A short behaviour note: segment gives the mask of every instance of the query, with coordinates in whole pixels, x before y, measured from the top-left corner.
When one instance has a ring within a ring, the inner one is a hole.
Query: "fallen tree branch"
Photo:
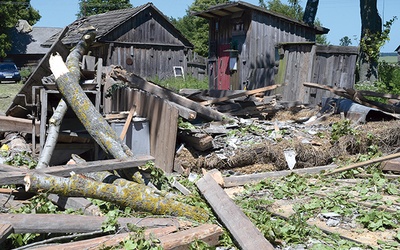
[[[178,202],[172,199],[161,197],[153,192],[150,188],[144,185],[131,182],[123,186],[99,182],[85,176],[74,174],[69,178],[58,177],[54,176],[37,174],[30,174],[25,177],[25,187],[26,191],[30,190],[35,192],[44,191],[61,195],[93,198],[108,201],[124,207],[130,207],[138,211],[148,212],[153,214],[162,215],[180,216],[199,221],[205,221],[209,218],[207,213],[204,209]],[[110,175],[109,182],[118,181],[118,177]]]
[[[348,170],[353,169],[364,166],[392,159],[400,157],[400,153],[396,153],[394,154],[393,154],[385,156],[372,159],[367,161],[361,162],[356,163],[351,165],[340,168],[338,168],[330,172],[327,172],[323,175],[326,176],[331,175],[337,173],[343,172]]]

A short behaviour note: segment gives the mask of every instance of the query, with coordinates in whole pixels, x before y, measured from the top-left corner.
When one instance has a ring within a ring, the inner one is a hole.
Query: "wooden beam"
[[[0,115],[0,131],[2,132],[6,132],[10,131],[15,132],[20,132],[32,134],[33,132],[33,121],[28,119],[18,118],[13,117]],[[37,121],[35,121],[35,127],[36,135],[38,136],[40,132],[40,123]]]
[[[174,102],[169,102],[169,104],[175,107],[178,111],[180,116],[186,119],[187,120],[192,120],[196,119],[197,115],[197,112],[195,111],[178,104]]]
[[[173,92],[154,83],[145,80],[139,76],[131,73],[128,74],[126,71],[117,68],[113,68],[112,73],[114,78],[127,82],[130,87],[134,88],[138,88],[162,98],[178,104],[195,111],[200,115],[207,119],[220,121],[228,117],[228,116],[221,113],[210,108],[204,106],[187,98]]]
[[[384,171],[390,171],[398,173],[400,172],[400,158],[397,158],[393,159],[382,162],[381,166],[381,170]]]
[[[107,217],[64,214],[8,214],[0,213],[0,220],[2,224],[10,224],[14,229],[14,233],[80,233],[91,232],[101,230],[102,225],[107,219]],[[136,218],[118,218],[118,223],[123,227],[127,227],[127,224],[133,224],[139,227],[161,227],[174,226],[178,230],[180,226],[190,223],[177,220],[173,218],[153,218],[149,217],[143,218]]]
[[[189,249],[189,245],[196,240],[200,240],[206,242],[210,246],[214,246],[218,245],[219,241],[219,237],[221,236],[223,232],[222,228],[216,225],[210,224],[204,224],[197,227],[191,228],[190,229],[159,237],[157,238],[161,241],[161,245],[165,250],[180,249]]]
[[[123,141],[125,138],[127,132],[132,121],[133,116],[136,110],[136,106],[135,105],[131,105],[133,106],[131,107],[127,118],[123,128],[120,135],[120,139]]]
[[[8,224],[4,224],[4,222],[3,221],[0,225],[0,244],[4,241],[5,241],[8,236],[12,233],[13,233],[13,229],[12,225]]]
[[[124,169],[145,165],[149,161],[155,160],[152,156],[145,156],[137,156],[131,159],[125,161],[116,159],[100,161],[87,162],[82,164],[66,165],[60,166],[56,166],[39,170],[35,170],[21,169],[16,168],[14,172],[0,172],[0,185],[17,184],[22,184],[24,183],[23,179],[27,173],[44,173],[59,176],[69,176],[71,171],[72,171],[78,174],[82,174],[91,172],[95,172],[111,170]]]
[[[286,176],[292,173],[301,174],[315,174],[319,173],[323,171],[329,170],[337,167],[338,166],[333,164],[331,165],[308,168],[289,170],[278,171],[261,173],[246,175],[235,176],[225,177],[224,180],[224,187],[231,187],[243,185],[260,181],[267,178],[274,178]]]
[[[118,246],[122,242],[129,239],[132,233],[121,233],[119,234],[115,234],[84,240],[62,244],[50,245],[46,246],[46,245],[42,246],[34,247],[34,249],[39,250],[58,250],[63,249],[63,250],[86,249],[114,249],[110,247]],[[177,230],[173,227],[165,227],[163,228],[150,228],[145,230],[144,233],[145,237],[148,238],[151,236],[157,238],[171,233]]]
[[[201,179],[196,182],[196,184],[200,191],[211,206],[219,218],[229,231],[241,249],[263,249],[267,250],[274,249],[271,243],[267,241],[263,235],[253,224],[249,219],[233,201],[229,197],[223,189],[216,182],[208,172]]]
[[[235,98],[248,95],[251,95],[263,92],[272,90],[277,88],[279,86],[277,85],[273,85],[269,86],[252,90],[250,90],[235,94],[219,98],[202,102],[199,104],[203,105],[207,105],[215,103],[221,102]]]

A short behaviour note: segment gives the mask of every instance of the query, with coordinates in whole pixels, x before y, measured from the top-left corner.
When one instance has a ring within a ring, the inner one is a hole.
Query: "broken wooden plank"
[[[130,239],[131,236],[134,241],[134,233],[119,233],[121,234],[105,235],[107,236],[98,237],[91,239],[84,240],[62,244],[43,246],[34,247],[34,249],[39,250],[59,250],[61,249],[66,250],[71,249],[69,250],[80,249],[113,249],[121,243]],[[166,227],[164,228],[149,228],[144,231],[144,236],[148,239],[151,235],[154,239],[174,232],[177,230],[173,227]]]
[[[3,222],[0,225],[0,244],[4,241],[5,241],[8,236],[12,233],[13,233],[13,228],[11,224],[7,224]]]
[[[92,204],[88,199],[81,197],[71,197],[61,196],[54,194],[48,194],[47,199],[48,199],[55,204],[61,208],[66,210],[68,209],[72,209],[75,211],[79,211],[83,212],[84,215],[91,215],[98,216],[102,215],[102,213],[99,207],[95,205]]]
[[[246,215],[236,205],[228,196],[224,190],[220,187],[208,172],[207,174],[197,181],[196,184],[202,194],[214,210],[218,217],[230,232],[241,249],[274,249],[271,243],[267,241],[260,231],[256,228]]]
[[[34,130],[35,131],[37,137],[40,133],[40,124],[39,122],[35,120],[35,124],[32,120],[20,118],[17,118],[9,116],[0,115],[0,132],[9,132],[7,131],[16,132],[27,133],[32,134]],[[35,125],[35,129],[33,125],[34,123]]]
[[[122,130],[120,135],[120,139],[123,141],[125,138],[127,132],[129,128],[132,121],[133,116],[136,110],[136,106],[134,105],[133,104],[129,112],[129,113]]]
[[[352,169],[365,166],[372,164],[377,163],[384,161],[389,160],[400,157],[400,153],[396,153],[394,154],[388,155],[372,159],[367,161],[355,163],[356,164],[351,164],[351,165],[339,168],[336,169],[330,172],[325,173],[324,175],[326,176],[346,171]]]
[[[137,156],[128,160],[121,160],[115,159],[109,160],[88,162],[81,164],[80,163],[72,165],[55,166],[53,167],[43,169],[39,171],[37,170],[31,170],[18,168],[14,168],[14,172],[0,172],[0,185],[17,184],[24,184],[23,177],[28,173],[43,173],[50,174],[58,176],[69,176],[70,172],[74,172],[78,174],[82,174],[92,172],[115,170],[136,167],[145,165],[149,161],[155,160],[150,156],[142,155],[144,156]]]
[[[337,167],[338,166],[333,164],[331,165],[308,168],[288,170],[270,172],[251,174],[247,175],[243,175],[224,177],[224,187],[231,187],[243,185],[258,182],[264,179],[269,178],[274,178],[286,176],[292,173],[301,174],[317,174],[323,171],[326,171]]]
[[[380,167],[382,171],[390,171],[398,173],[400,172],[400,158],[396,158],[394,159],[393,159],[382,162]]]
[[[10,224],[14,229],[14,233],[80,233],[91,232],[101,230],[103,224],[107,219],[107,217],[81,215],[63,214],[8,214],[0,213],[0,220],[2,224]],[[182,226],[190,225],[189,222],[172,218],[155,218],[147,217],[145,218],[118,218],[118,224],[122,227],[127,227],[127,223],[142,227],[161,227],[174,226],[177,230]]]
[[[197,115],[197,112],[195,111],[178,104],[174,102],[169,101],[168,103],[173,106],[178,110],[180,116],[184,118],[189,121],[192,120],[196,119]]]
[[[210,120],[215,120],[220,121],[224,119],[228,118],[228,116],[221,113],[210,108],[204,106],[187,98],[175,93],[172,91],[157,85],[156,83],[149,82],[138,76],[132,73],[128,74],[125,70],[115,67],[112,71],[112,77],[127,82],[130,87],[134,88],[138,88],[162,98],[178,104],[195,111],[200,115]]]
[[[248,95],[251,95],[263,92],[272,90],[277,88],[279,86],[277,85],[270,85],[272,86],[267,86],[265,87],[252,90],[250,90],[235,94],[211,100],[206,101],[199,103],[202,105],[209,105],[215,103],[221,102],[235,98]]]
[[[213,137],[207,134],[201,133],[192,134],[185,131],[181,131],[178,133],[178,137],[181,141],[186,142],[188,146],[192,147],[197,150],[201,151],[205,151],[212,148],[213,147],[212,140],[213,142]]]
[[[210,224],[204,224],[197,227],[192,228],[182,231],[160,237],[157,238],[161,241],[161,245],[165,250],[180,249],[188,249],[191,243],[196,240],[200,240],[206,242],[210,246],[214,246],[218,245],[219,241],[219,237],[221,236],[223,232],[222,228],[216,225]]]

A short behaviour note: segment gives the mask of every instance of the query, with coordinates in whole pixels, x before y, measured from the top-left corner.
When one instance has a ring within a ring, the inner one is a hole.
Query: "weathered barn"
[[[194,15],[205,18],[209,20],[209,52],[208,69],[210,89],[221,89],[225,90],[232,89],[255,89],[273,84],[275,75],[277,71],[277,63],[279,59],[279,54],[277,51],[277,44],[291,42],[300,42],[315,41],[316,34],[326,34],[329,30],[325,28],[309,25],[251,4],[239,1],[214,6],[205,11],[196,13]]]
[[[174,76],[174,66],[186,67],[187,54],[194,47],[169,21],[151,2],[147,4],[133,8],[111,11],[106,13],[85,17],[77,20],[68,26],[69,30],[61,42],[68,47],[73,47],[81,38],[83,33],[88,29],[95,28],[97,33],[96,40],[90,55],[103,59],[104,66],[113,65],[119,65],[131,72],[146,78],[154,78],[163,79]],[[53,42],[55,37],[43,44],[49,47]]]

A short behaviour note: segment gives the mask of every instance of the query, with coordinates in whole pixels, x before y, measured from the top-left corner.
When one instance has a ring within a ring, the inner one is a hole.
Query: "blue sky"
[[[331,29],[327,36],[330,44],[337,45],[342,37],[347,36],[352,39],[352,45],[358,45],[358,41],[360,36],[361,23],[360,18],[359,0],[320,0],[317,17],[325,27]],[[42,17],[36,25],[42,27],[63,27],[73,22],[76,18],[76,14],[78,11],[78,0],[31,0],[31,5],[41,13]],[[393,52],[400,44],[400,0],[378,0],[378,9],[384,22],[390,19],[394,16],[398,17],[391,29],[390,40],[383,48],[380,52]],[[151,2],[167,16],[176,18],[184,16],[188,8],[195,0],[131,0],[132,5],[136,6]],[[246,0],[244,1],[258,6],[259,0]],[[301,0],[300,4],[304,7],[307,0]],[[286,4],[286,0],[280,0]]]

